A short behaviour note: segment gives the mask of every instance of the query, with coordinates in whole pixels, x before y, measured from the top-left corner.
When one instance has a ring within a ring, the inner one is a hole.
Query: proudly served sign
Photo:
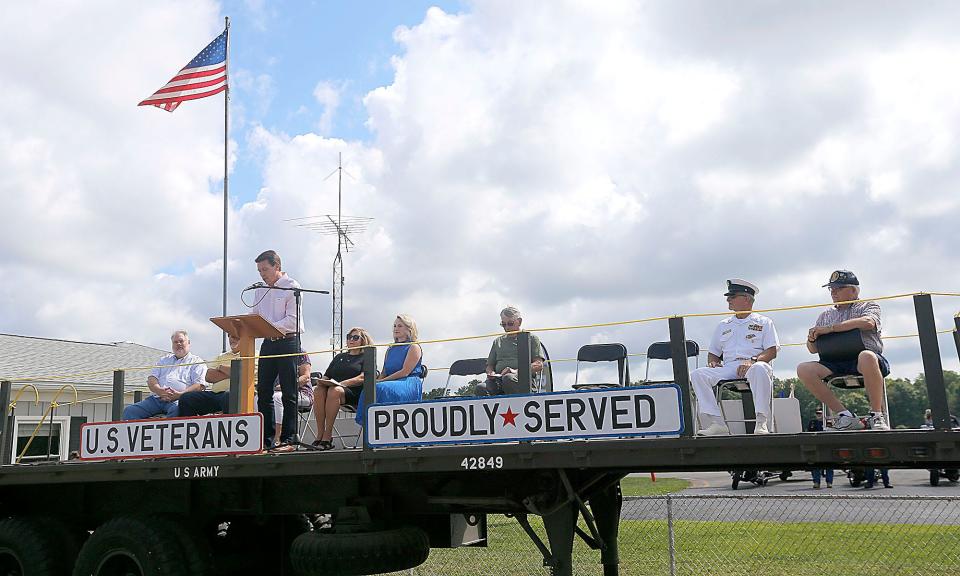
[[[650,386],[526,395],[441,399],[417,403],[377,404],[367,407],[365,433],[369,444],[374,447],[402,446],[431,444],[542,440],[562,438],[582,438],[679,435],[683,430],[679,387],[674,384],[659,384]]]
[[[262,447],[262,414],[223,415],[183,418],[170,418],[83,424],[81,428],[81,459],[100,460],[205,455],[246,454],[259,452]]]

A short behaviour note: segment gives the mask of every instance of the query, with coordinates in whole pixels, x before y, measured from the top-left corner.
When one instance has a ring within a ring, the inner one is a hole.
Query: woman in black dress
[[[347,351],[336,355],[323,374],[323,378],[318,380],[314,389],[314,410],[319,438],[312,444],[323,450],[333,449],[332,436],[334,424],[341,405],[348,405],[356,407],[363,383],[362,363],[363,347],[372,345],[372,339],[365,329],[356,327],[350,329],[347,335]]]

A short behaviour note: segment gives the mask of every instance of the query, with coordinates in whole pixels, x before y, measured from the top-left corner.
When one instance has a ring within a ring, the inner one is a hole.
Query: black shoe
[[[893,488],[893,486],[889,483],[885,483],[884,486],[884,488]]]

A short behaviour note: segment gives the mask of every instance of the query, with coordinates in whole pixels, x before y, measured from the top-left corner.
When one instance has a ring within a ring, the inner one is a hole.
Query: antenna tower
[[[290,221],[300,221],[296,226],[306,228],[324,235],[337,235],[337,251],[332,264],[332,319],[331,346],[334,350],[333,354],[344,348],[343,309],[344,286],[343,265],[343,252],[350,252],[351,248],[355,249],[356,245],[351,235],[358,235],[364,232],[373,219],[368,217],[346,216],[342,214],[342,176],[345,172],[342,163],[342,153],[338,157],[338,167],[323,180],[329,179],[334,174],[338,174],[338,210],[336,216],[327,214],[293,219]]]

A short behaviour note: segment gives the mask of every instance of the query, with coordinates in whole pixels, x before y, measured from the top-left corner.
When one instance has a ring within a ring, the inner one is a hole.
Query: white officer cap
[[[727,282],[727,292],[724,296],[729,296],[744,293],[755,297],[759,292],[757,286],[752,283],[742,279],[729,279]]]

